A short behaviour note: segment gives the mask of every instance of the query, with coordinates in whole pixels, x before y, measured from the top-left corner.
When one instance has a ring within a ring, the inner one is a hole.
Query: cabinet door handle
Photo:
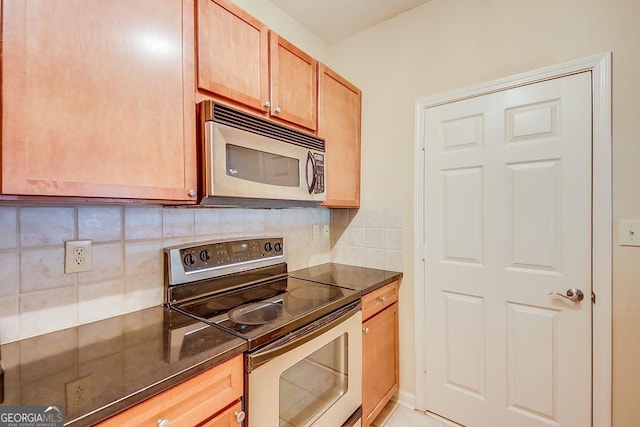
[[[380,302],[381,301],[383,303],[385,303],[386,299],[386,297],[384,296],[382,296],[378,298]]]
[[[281,112],[281,108],[280,107],[276,107],[274,111],[276,113],[274,114],[279,114]]]
[[[236,411],[234,413],[236,420],[238,423],[242,423],[244,420],[246,415],[244,411]]]
[[[157,420],[157,427],[170,427],[170,421],[166,419],[161,419]]]
[[[265,108],[269,108],[271,105],[270,101],[266,101],[263,103],[263,107]]]
[[[370,329],[366,327],[361,330],[366,334],[368,334],[370,331]]]

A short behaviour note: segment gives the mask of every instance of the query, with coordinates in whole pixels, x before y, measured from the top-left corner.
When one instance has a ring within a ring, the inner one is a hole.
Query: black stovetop
[[[353,290],[285,276],[210,296],[206,296],[174,305],[172,307],[199,320],[221,328],[247,340],[249,352],[254,350],[301,327],[359,299],[360,292]],[[207,284],[203,284],[206,289]]]

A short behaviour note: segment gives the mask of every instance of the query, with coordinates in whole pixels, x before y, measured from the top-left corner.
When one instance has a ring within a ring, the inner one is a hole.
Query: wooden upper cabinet
[[[268,29],[265,25],[229,1],[225,0],[197,0],[197,86],[199,90],[209,92],[258,110],[267,111],[264,105],[270,98],[269,86]]]
[[[197,0],[197,89],[202,93],[282,122],[311,131],[315,131],[317,122],[317,61],[270,30],[262,23],[228,0]]]
[[[1,193],[5,195],[65,196],[183,201],[196,201],[187,194],[197,185],[193,67],[193,4],[188,0],[165,0],[160,8],[156,0],[75,1],[71,0],[4,0],[2,22],[2,139]]]
[[[326,141],[326,155],[325,164],[327,199],[324,205],[329,207],[346,208],[360,207],[361,141],[361,91],[336,73],[321,63],[319,69],[318,129],[317,134]]]
[[[305,53],[273,32],[270,32],[271,104],[271,116],[280,119],[293,123],[311,130],[316,130],[317,120],[317,83],[318,61]]]

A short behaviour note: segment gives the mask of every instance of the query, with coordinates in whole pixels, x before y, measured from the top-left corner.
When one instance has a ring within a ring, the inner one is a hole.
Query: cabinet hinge
[[[592,290],[591,294],[591,298],[592,304],[595,304],[596,302],[596,296],[594,292]]]

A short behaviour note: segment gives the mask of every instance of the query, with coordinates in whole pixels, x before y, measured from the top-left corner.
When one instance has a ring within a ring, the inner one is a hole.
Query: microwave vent
[[[213,121],[222,124],[233,127],[253,133],[310,149],[321,151],[325,151],[325,141],[321,138],[299,131],[282,126],[265,119],[251,115],[241,111],[236,110],[225,105],[212,102],[213,106]]]

